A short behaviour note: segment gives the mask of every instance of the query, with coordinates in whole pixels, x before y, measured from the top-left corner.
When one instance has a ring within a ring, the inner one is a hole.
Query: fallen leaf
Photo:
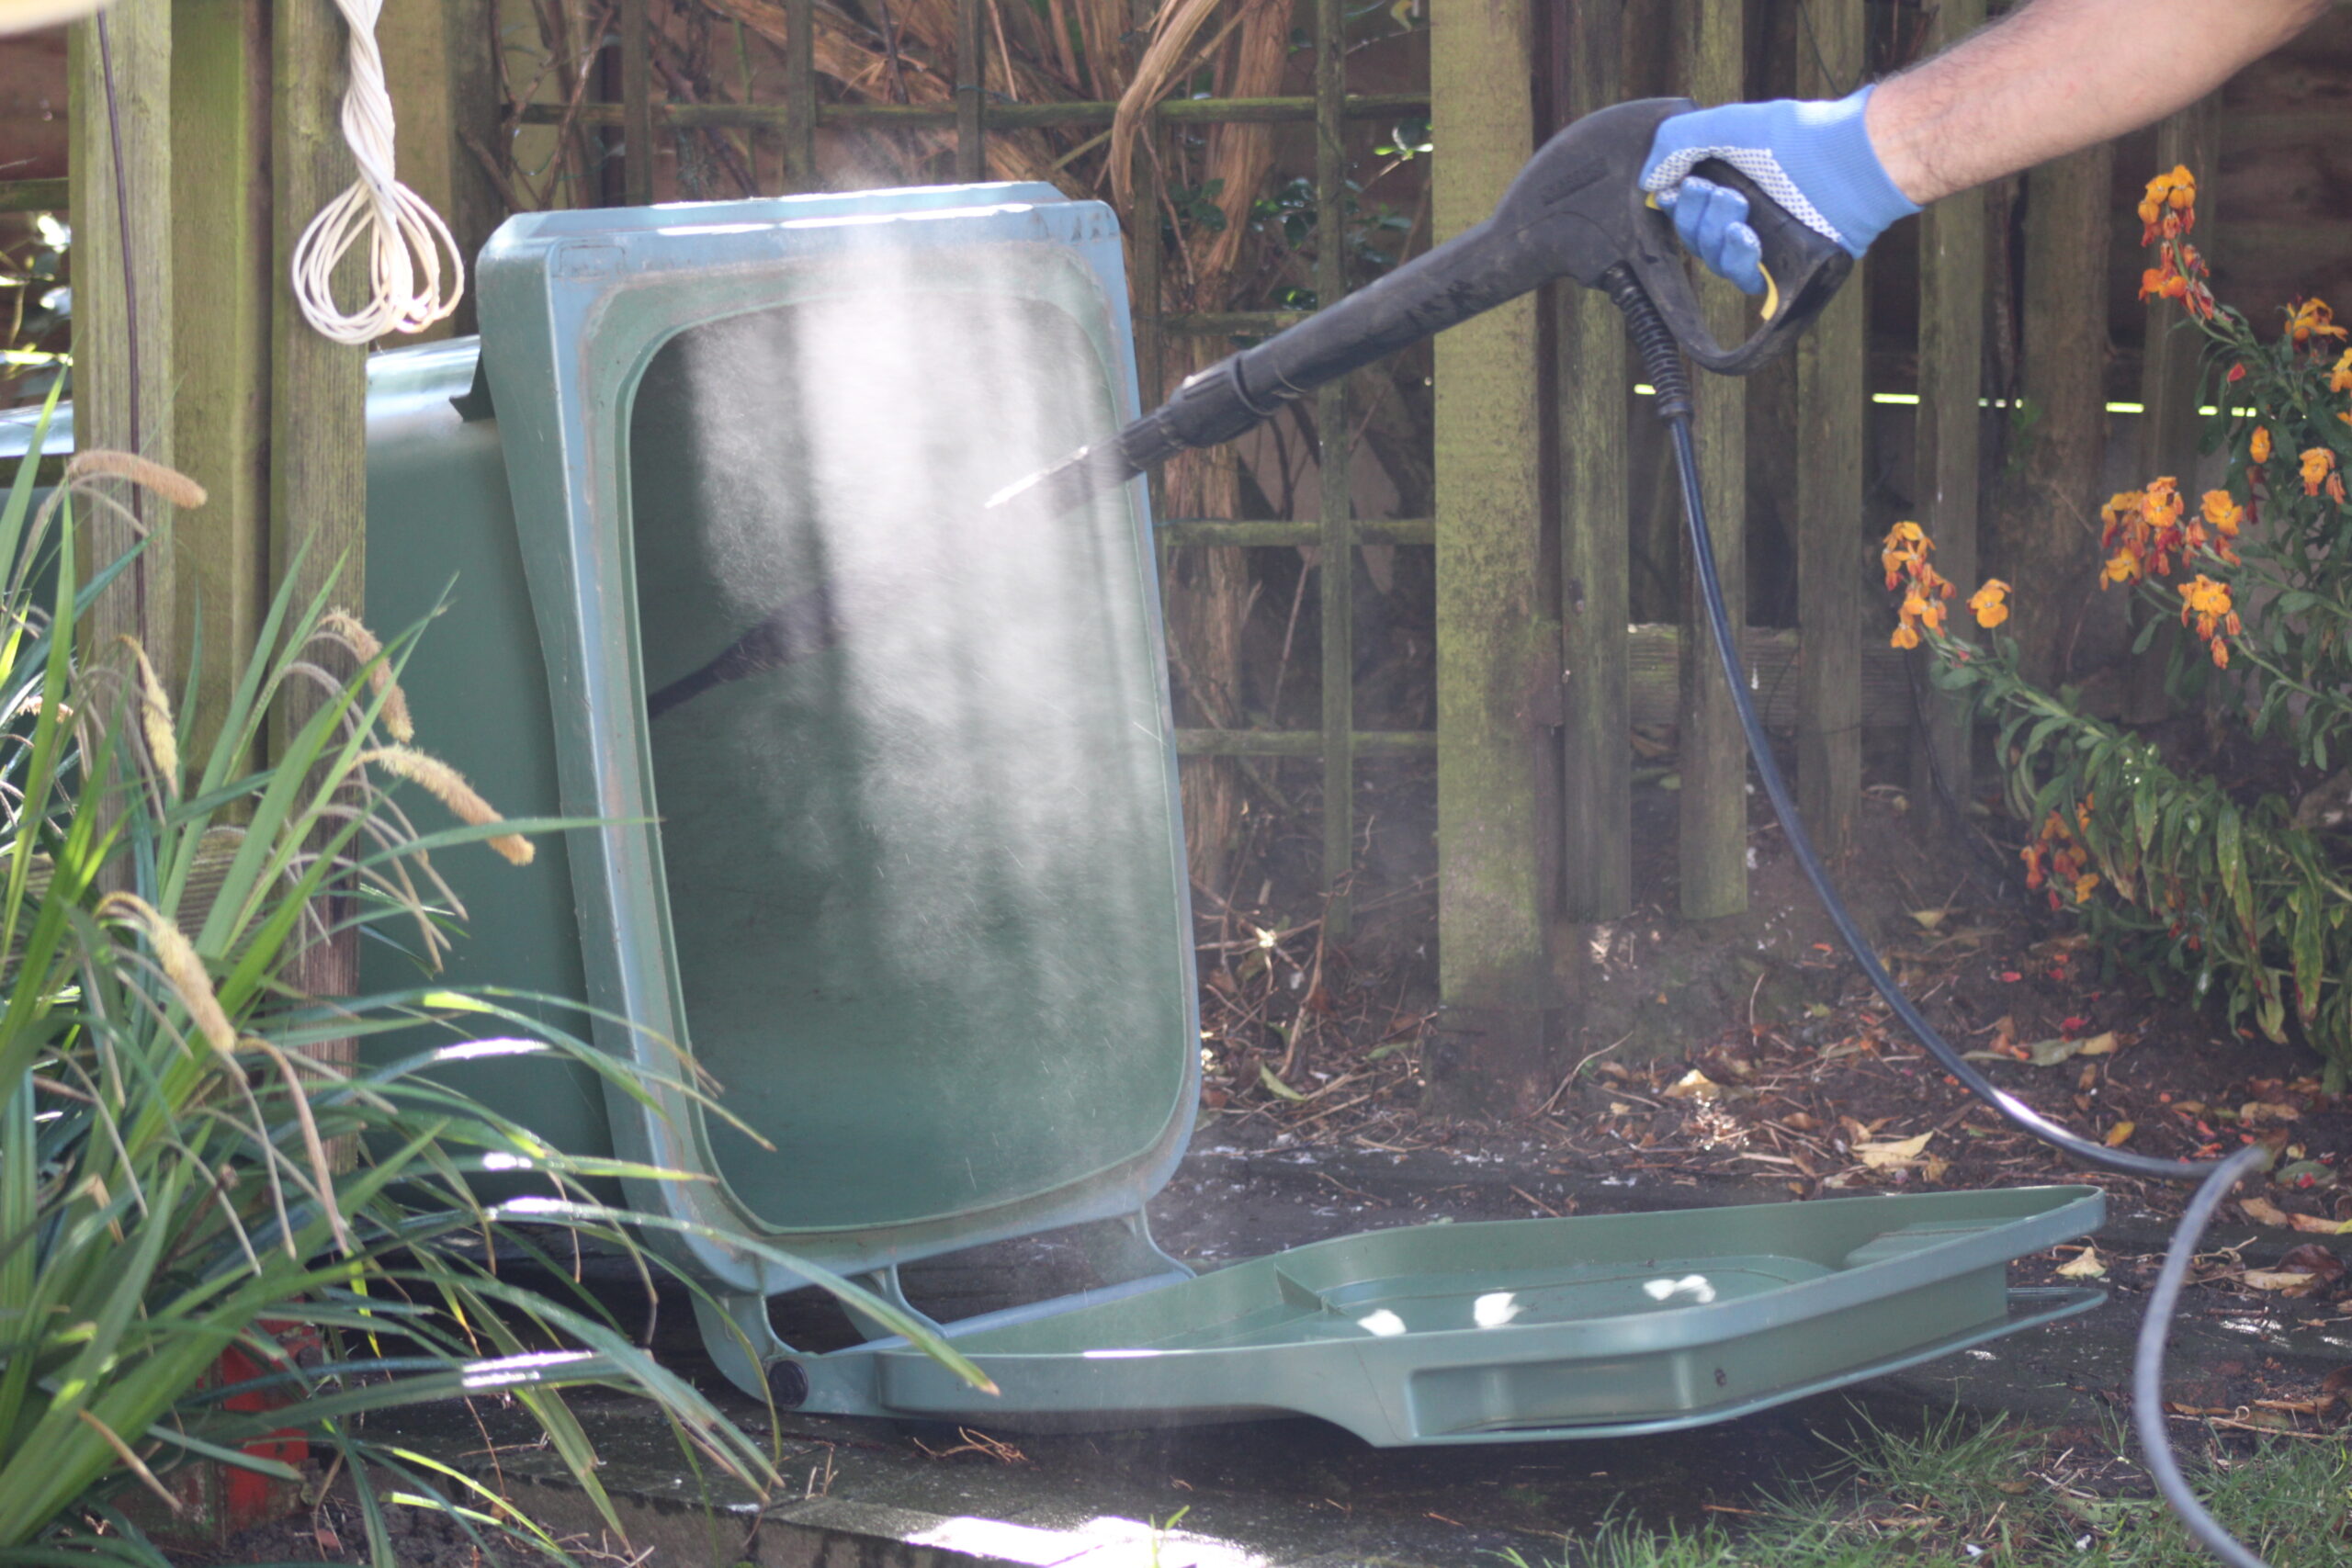
[[[2118,1048],[2117,1035],[2110,1031],[2083,1040],[2050,1039],[2035,1042],[2024,1047],[2024,1059],[2038,1066],[2052,1066],[2059,1065],[2077,1055],[2113,1054]]]
[[[2245,1217],[2254,1223],[2278,1228],[2290,1228],[2291,1221],[2289,1213],[2266,1199],[2252,1195],[2240,1198],[2239,1205]]]
[[[2135,1130],[2135,1122],[2126,1120],[2118,1122],[2108,1132],[2103,1140],[2105,1146],[2111,1148],[2120,1147],[2130,1139]]]
[[[2314,1274],[2301,1270],[2282,1270],[2247,1269],[2240,1277],[2241,1282],[2251,1289],[2295,1296],[2306,1294],[2320,1282]]]
[[[1905,1140],[1860,1144],[1853,1146],[1852,1153],[1868,1168],[1882,1170],[1906,1168],[1918,1162],[1933,1134],[1929,1132]]]
[[[1928,909],[1909,912],[1909,917],[1925,930],[1933,931],[1941,923],[1947,912],[1941,909]]]
[[[2280,1258],[2279,1268],[2311,1273],[2321,1282],[2328,1282],[2342,1277],[2347,1269],[2343,1258],[2332,1249],[2315,1243],[2305,1243],[2291,1249]]]
[[[1285,1083],[1274,1073],[1271,1066],[1261,1064],[1260,1077],[1261,1085],[1271,1092],[1284,1100],[1295,1102],[1303,1102],[1307,1097]]]
[[[2341,1399],[2352,1394],[2352,1364],[2336,1368],[2324,1377],[2319,1386],[2324,1402]]]
[[[1631,1113],[1634,1108],[1629,1104],[1623,1101],[1611,1100],[1609,1105],[1609,1112],[1612,1115],[1623,1115]]]
[[[2095,1246],[2086,1246],[2074,1259],[2059,1267],[2056,1270],[2058,1277],[2074,1280],[2102,1279],[2109,1272]]]
[[[2253,1124],[2266,1120],[2284,1122],[2300,1120],[2300,1111],[2294,1107],[2281,1103],[2263,1101],[2249,1101],[2240,1107],[2237,1114],[2242,1124]]]
[[[1694,1067],[1662,1092],[1663,1098],[1696,1100],[1702,1103],[1711,1102],[1721,1096],[1723,1088]]]

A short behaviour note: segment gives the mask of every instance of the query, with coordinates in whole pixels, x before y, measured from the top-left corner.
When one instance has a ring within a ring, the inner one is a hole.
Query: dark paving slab
[[[600,1477],[653,1563],[821,1565],[1025,1564],[1042,1568],[1453,1568],[1512,1548],[1533,1559],[1616,1511],[1696,1524],[1713,1505],[1741,1506],[1780,1476],[1823,1472],[1862,1419],[1899,1426],[1957,1409],[2053,1426],[2112,1430],[2139,1316],[2136,1292],[2095,1312],[1872,1382],[1692,1432],[1634,1439],[1380,1450],[1311,1420],[1036,1436],[788,1415],[772,1434],[764,1409],[725,1388],[700,1360],[682,1301],[662,1311],[662,1353],[703,1384],[746,1430],[773,1437],[795,1494],[769,1501],[697,1479],[675,1439],[641,1403],[598,1395],[576,1403],[606,1462]],[[1739,1183],[1562,1179],[1512,1159],[1231,1146],[1211,1122],[1152,1214],[1162,1245],[1204,1266],[1386,1224],[1786,1201],[1776,1189]],[[1063,1237],[910,1270],[910,1293],[943,1316],[1001,1304],[1014,1279],[1031,1295],[1085,1282],[1080,1247]],[[496,1472],[560,1527],[594,1532],[595,1519],[548,1453],[484,1446],[485,1427],[462,1412],[438,1412],[408,1429],[419,1445],[477,1473]],[[2352,1359],[2342,1328],[2253,1313],[2187,1320],[2175,1339],[2181,1375],[2231,1358],[2335,1366]],[[2161,1250],[2164,1225],[2122,1200],[2100,1248],[2120,1263]],[[483,1412],[494,1447],[527,1438],[519,1412]],[[2258,1261],[2304,1238],[2261,1236],[2245,1252]]]

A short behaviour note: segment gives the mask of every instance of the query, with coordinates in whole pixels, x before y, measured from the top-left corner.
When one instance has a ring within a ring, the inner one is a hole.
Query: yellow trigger
[[[1769,270],[1759,263],[1758,267],[1767,284],[1767,296],[1761,310],[1762,319],[1767,321],[1773,320],[1780,311],[1781,297],[1777,283]]]

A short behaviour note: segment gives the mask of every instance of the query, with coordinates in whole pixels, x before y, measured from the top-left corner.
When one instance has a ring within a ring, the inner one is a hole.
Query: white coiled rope
[[[413,333],[452,314],[462,297],[465,262],[441,216],[395,177],[394,116],[375,28],[383,0],[334,0],[347,23],[349,83],[341,108],[342,130],[357,162],[358,178],[315,216],[293,249],[290,286],[306,319],[321,334],[342,344],[365,344],[391,333]],[[345,313],[333,296],[332,276],[345,254],[364,239],[368,247],[370,295],[356,311]]]

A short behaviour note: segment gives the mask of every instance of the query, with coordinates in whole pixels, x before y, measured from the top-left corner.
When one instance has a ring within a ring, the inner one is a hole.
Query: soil
[[[1184,1476],[1164,1511],[1230,1493],[1228,1503],[1312,1509],[1330,1498],[1406,1497],[1436,1520],[1474,1501],[1496,1528],[1548,1529],[1637,1506],[1646,1519],[1740,1511],[1792,1464],[1833,1463],[1839,1432],[1859,1416],[1898,1428],[1951,1405],[2015,1413],[2073,1453],[2112,1453],[2137,1311],[2186,1195],[2177,1188],[2074,1168],[1975,1101],[1905,1036],[1841,950],[1761,804],[1750,823],[1752,914],[1699,928],[1674,919],[1671,792],[1639,791],[1637,883],[1650,896],[1628,919],[1574,932],[1576,1012],[1554,1083],[1513,1115],[1451,1115],[1439,1054],[1426,778],[1405,763],[1372,770],[1355,928],[1343,942],[1324,937],[1307,874],[1317,846],[1270,823],[1246,888],[1198,896],[1205,1068],[1200,1126],[1188,1158],[1150,1210],[1160,1244],[1197,1265],[1386,1225],[2046,1182],[2092,1182],[2110,1193],[2110,1223],[2091,1249],[2066,1247],[2017,1265],[2018,1284],[2097,1278],[2120,1304],[2021,1339],[2014,1362],[1943,1364],[1714,1429],[1617,1445],[1604,1471],[1568,1452],[1382,1454],[1306,1422],[1096,1439],[1015,1438],[1027,1455],[1090,1498],[1117,1476]],[[2336,1225],[2352,1217],[2352,1096],[2327,1093],[2317,1056],[2226,1027],[2213,1013],[2112,972],[2072,922],[2018,886],[1998,840],[1952,845],[1922,832],[1903,791],[1873,787],[1838,881],[1899,983],[1999,1087],[2084,1135],[2159,1156],[2211,1156],[2258,1139],[2278,1151],[2271,1180],[2223,1208],[2184,1303],[2166,1394],[2174,1416],[2225,1452],[2278,1433],[2340,1437],[2352,1399],[2352,1286]],[[910,1267],[904,1282],[916,1303],[944,1318],[973,1312],[1097,1283],[1081,1238],[1065,1233]],[[182,1561],[354,1559],[364,1549],[356,1514],[333,1497],[316,1520],[305,1517]],[[399,1508],[401,1562],[433,1568],[481,1561],[457,1526]],[[854,1337],[836,1307],[808,1292],[775,1303],[776,1327],[792,1342],[820,1351]],[[717,1391],[683,1294],[665,1291],[653,1343],[665,1360]],[[998,1459],[865,1424],[851,1445],[989,1469]],[[2095,1493],[2138,1490],[2132,1466],[2101,1460],[2078,1479]],[[602,1293],[625,1321],[642,1314],[642,1296],[617,1276]],[[1522,1471],[1545,1484],[1523,1511],[1495,1487]]]
[[[2178,1190],[2072,1167],[1972,1098],[1904,1032],[1841,946],[1759,796],[1750,820],[1750,913],[1732,919],[1688,924],[1674,918],[1673,794],[1637,791],[1636,885],[1650,894],[1625,920],[1576,929],[1563,959],[1572,994],[1554,1084],[1500,1120],[1452,1115],[1434,990],[1434,891],[1428,874],[1382,879],[1378,857],[1358,887],[1358,930],[1345,944],[1326,942],[1315,919],[1283,922],[1272,877],[1255,904],[1200,898],[1206,1111],[1236,1145],[1447,1150],[1586,1177],[1734,1178],[1807,1197],[1849,1190],[1961,1188],[2030,1180],[2092,1180],[2152,1213],[2177,1213]],[[2278,1151],[2271,1201],[2312,1224],[2352,1219],[2352,1193],[2336,1176],[2352,1157],[2352,1097],[2324,1092],[2324,1063],[2301,1045],[2273,1043],[2116,968],[2044,895],[2027,893],[1989,818],[1958,844],[1924,831],[1905,791],[1881,784],[1866,792],[1855,851],[1834,869],[1840,888],[1887,967],[1948,1040],[1974,1055],[1996,1086],[2085,1136],[2160,1157],[2207,1157],[2259,1139]],[[1928,1136],[1915,1157],[1855,1151]]]

